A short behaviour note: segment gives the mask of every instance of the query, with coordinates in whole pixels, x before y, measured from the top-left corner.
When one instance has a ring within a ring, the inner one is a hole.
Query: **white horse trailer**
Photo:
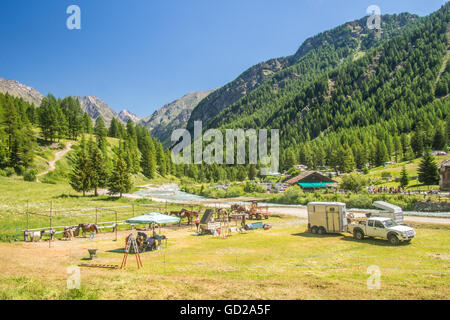
[[[308,227],[310,231],[314,234],[339,233],[348,231],[347,230],[346,204],[337,202],[312,202],[307,204],[308,212]]]

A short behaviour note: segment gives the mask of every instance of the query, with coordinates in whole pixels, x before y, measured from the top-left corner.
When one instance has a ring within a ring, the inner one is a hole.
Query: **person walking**
[[[196,226],[197,230],[197,233],[199,233],[199,229],[200,223],[199,215],[197,215],[195,221]]]

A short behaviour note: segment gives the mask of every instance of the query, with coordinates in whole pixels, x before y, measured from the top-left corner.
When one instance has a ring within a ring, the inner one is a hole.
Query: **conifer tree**
[[[108,185],[109,194],[113,195],[114,194],[119,194],[122,198],[123,193],[130,192],[132,188],[132,183],[130,173],[127,166],[122,153],[119,153],[116,158],[114,166],[109,180]]]
[[[88,191],[92,190],[92,176],[93,174],[89,156],[87,149],[85,140],[83,135],[80,145],[79,149],[76,154],[72,173],[70,175],[70,180],[69,182],[73,189],[78,192],[82,192],[84,197]]]
[[[418,172],[419,181],[424,184],[427,185],[435,185],[439,184],[439,180],[440,180],[438,168],[430,151],[427,151],[424,156],[420,164]]]
[[[98,196],[98,188],[105,187],[108,179],[107,160],[101,151],[93,140],[89,140],[89,158],[91,169],[91,186],[94,190],[95,196]]]
[[[94,133],[96,137],[97,143],[97,145],[101,151],[105,154],[106,153],[107,141],[106,139],[107,135],[107,130],[104,122],[101,116],[96,119],[94,130]]]
[[[404,188],[409,185],[409,179],[407,171],[405,166],[403,166],[401,173],[400,186]]]

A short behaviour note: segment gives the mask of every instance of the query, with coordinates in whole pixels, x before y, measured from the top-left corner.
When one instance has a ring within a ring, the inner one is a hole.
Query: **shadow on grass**
[[[119,248],[121,249],[116,249],[108,250],[105,252],[111,253],[124,254],[125,252],[125,248]],[[140,255],[147,253],[156,252],[154,251],[142,251],[144,252],[139,252]],[[132,250],[130,250],[129,255],[134,255],[134,251]],[[158,251],[157,249],[156,251]]]
[[[397,245],[393,245],[386,240],[374,238],[364,238],[364,240],[357,240],[355,239],[351,236],[343,236],[340,240],[346,241],[353,242],[363,243],[371,245],[387,247],[397,247],[406,246],[410,245],[410,242],[401,242]]]
[[[372,238],[366,238],[363,240],[357,240],[352,237],[354,236],[349,236],[341,234],[331,234],[321,235],[304,232],[305,233],[292,234],[292,236],[297,236],[307,238],[340,238],[340,240],[345,241],[363,243],[379,246],[393,247],[404,246],[410,245],[410,242],[400,242],[397,246],[390,244],[387,240]]]
[[[64,194],[60,194],[62,195],[54,196],[53,199],[85,199],[95,201],[109,201],[113,202],[117,201],[125,199],[113,196],[99,196],[89,195],[91,194],[84,196],[80,195]]]
[[[125,252],[125,248],[121,248],[119,249],[114,249],[105,251],[111,253],[115,253],[124,254]]]
[[[292,234],[292,236],[296,236],[308,238],[335,238],[343,236],[340,234],[328,234],[324,235],[314,234],[308,232],[304,232],[302,233]]]

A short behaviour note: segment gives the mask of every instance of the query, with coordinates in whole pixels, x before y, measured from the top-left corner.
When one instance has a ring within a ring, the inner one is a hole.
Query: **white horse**
[[[42,236],[45,232],[43,229],[42,231],[34,232],[29,232],[27,233],[29,241],[32,242],[37,242],[41,240]]]

